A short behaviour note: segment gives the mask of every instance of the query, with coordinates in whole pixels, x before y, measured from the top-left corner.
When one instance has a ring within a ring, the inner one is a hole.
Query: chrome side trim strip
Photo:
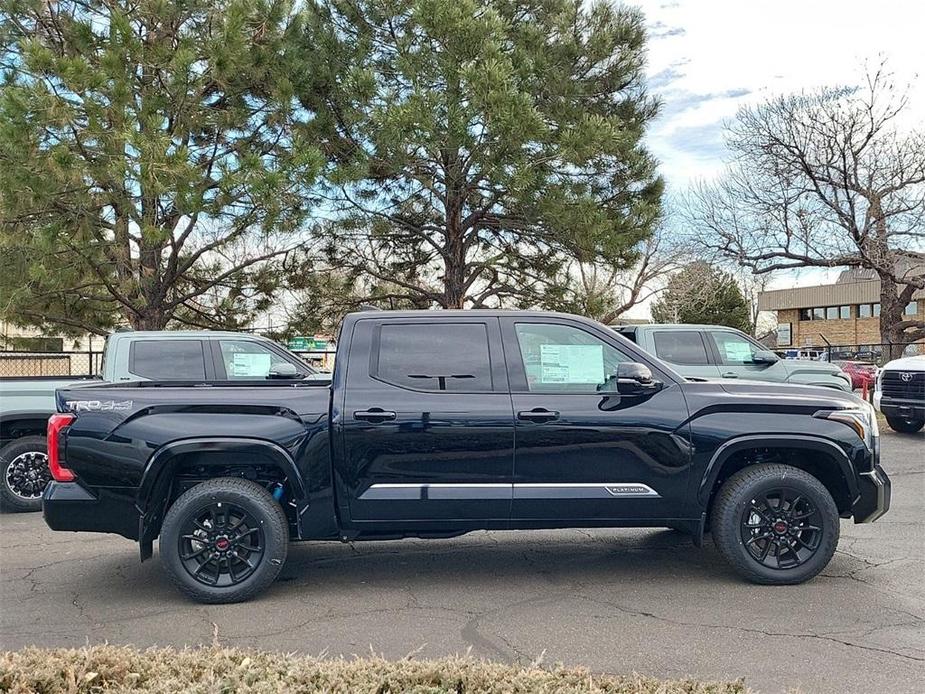
[[[445,483],[423,484],[414,483],[408,484],[397,483],[391,484],[386,483],[373,485],[359,496],[359,500],[483,500],[498,499],[503,500],[511,498],[511,485],[504,483]]]
[[[514,499],[591,499],[614,498],[660,498],[659,494],[648,485],[640,483],[520,483],[513,486]]]
[[[378,483],[371,486],[359,496],[359,500],[452,500],[527,499],[593,499],[616,498],[660,498],[659,494],[648,485],[640,483],[439,483],[430,484],[409,483]]]

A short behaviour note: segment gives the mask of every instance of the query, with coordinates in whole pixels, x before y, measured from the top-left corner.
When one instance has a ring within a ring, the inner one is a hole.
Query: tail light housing
[[[48,466],[52,476],[57,482],[72,482],[76,477],[74,473],[63,464],[61,443],[64,431],[77,417],[71,413],[55,413],[49,418],[47,426],[47,444]]]

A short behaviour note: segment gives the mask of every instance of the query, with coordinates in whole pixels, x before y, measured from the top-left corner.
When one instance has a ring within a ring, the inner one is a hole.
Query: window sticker
[[[751,361],[752,357],[751,347],[748,343],[736,341],[727,341],[723,345],[727,361],[743,362],[747,362]]]
[[[268,374],[271,366],[272,355],[265,353],[235,353],[233,356],[231,375],[237,377],[263,377]]]
[[[574,345],[542,344],[540,350],[540,382],[548,384],[599,384],[604,382],[603,345]]]

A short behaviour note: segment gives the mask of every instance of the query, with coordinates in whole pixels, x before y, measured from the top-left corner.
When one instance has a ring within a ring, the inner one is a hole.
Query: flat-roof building
[[[765,291],[759,295],[758,310],[775,311],[778,319],[777,347],[871,346],[884,343],[880,331],[880,282],[873,270],[851,269],[841,273],[834,284],[812,286]],[[925,290],[918,290],[905,308],[905,316],[911,319],[925,320]]]

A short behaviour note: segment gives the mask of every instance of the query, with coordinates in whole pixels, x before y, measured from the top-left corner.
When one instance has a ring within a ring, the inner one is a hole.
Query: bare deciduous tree
[[[659,227],[652,236],[638,245],[639,259],[631,267],[623,267],[574,259],[564,262],[560,272],[562,279],[551,284],[561,288],[560,294],[546,294],[542,303],[544,307],[585,315],[606,324],[612,323],[632,308],[653,298],[666,288],[669,274],[689,259],[688,249],[666,234],[664,227]]]
[[[853,267],[874,270],[881,283],[880,335],[899,352],[905,344],[925,338],[925,321],[904,318],[903,311],[917,289],[925,288],[925,138],[921,132],[902,133],[896,121],[908,103],[906,95],[895,88],[883,66],[869,74],[863,87],[830,89],[776,98],[758,107],[742,109],[726,134],[734,162],[717,182],[696,185],[685,203],[685,216],[696,240],[704,247],[760,274],[802,267]]]

